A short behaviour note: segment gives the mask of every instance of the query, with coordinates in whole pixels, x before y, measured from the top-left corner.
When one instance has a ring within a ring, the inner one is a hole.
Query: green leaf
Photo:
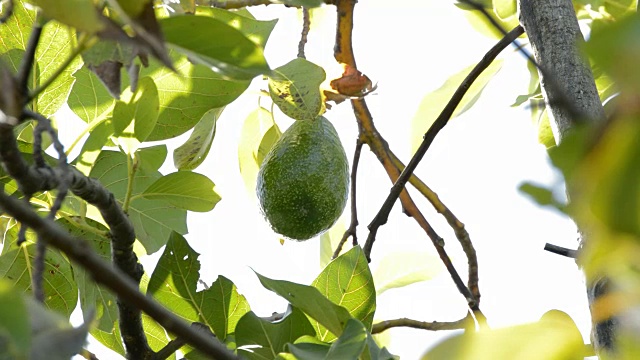
[[[277,19],[265,21],[257,20],[245,9],[238,11],[231,11],[223,9],[210,7],[198,6],[196,9],[196,14],[201,15],[208,16],[223,22],[235,28],[258,45],[264,48],[271,33],[278,21]]]
[[[532,183],[526,183],[520,184],[519,190],[524,193],[528,195],[537,203],[542,206],[546,206],[550,205],[554,207],[563,212],[567,211],[565,210],[566,206],[556,199],[551,189],[546,188]]]
[[[271,98],[284,114],[296,120],[309,120],[314,119],[324,111],[319,85],[327,78],[324,69],[302,58],[296,58],[288,63],[273,70],[269,80],[269,90]]]
[[[92,1],[84,0],[58,0],[54,1],[42,0],[27,0],[31,3],[41,8],[45,16],[76,28],[81,31],[91,33],[96,33],[104,28],[104,24],[99,16],[98,10],[94,6]]]
[[[16,291],[11,282],[5,279],[0,279],[0,355],[4,359],[14,359],[27,358],[31,343],[31,331],[29,321],[29,315],[23,299],[23,295]]]
[[[611,15],[615,18],[618,19],[624,16],[636,13],[638,4],[636,0],[606,0],[604,4],[605,10]]]
[[[135,153],[141,142],[145,141],[155,126],[158,117],[159,105],[158,90],[153,80],[149,77],[144,77],[139,80],[135,93],[131,93],[129,88],[124,91],[121,95],[122,100],[116,101],[113,111],[113,116],[112,120],[114,129],[114,134],[118,137],[117,142],[131,154]]]
[[[323,270],[331,261],[334,253],[337,246],[341,240],[346,230],[345,223],[344,219],[341,217],[327,232],[323,233],[320,237],[320,266]]]
[[[76,169],[86,175],[90,174],[92,168],[102,149],[107,143],[110,137],[114,132],[113,126],[111,120],[105,120],[103,121],[97,121],[89,125],[89,135],[82,148],[78,157],[74,162]]]
[[[145,248],[148,254],[155,252],[166,243],[172,231],[182,234],[187,233],[186,220],[186,211],[178,208],[165,201],[144,199],[140,194],[162,176],[158,171],[151,170],[139,165],[133,179],[133,187],[131,201],[128,211],[129,217],[133,224],[137,238]],[[103,150],[100,154],[91,171],[90,176],[99,181],[113,194],[121,205],[127,192],[128,174],[127,156],[119,152]],[[154,148],[141,149],[137,152],[139,164],[146,164],[153,160],[147,160],[149,154],[154,157],[158,156]],[[100,219],[100,214],[94,214],[94,219]]]
[[[553,310],[544,314],[540,322],[492,330],[482,330],[478,332],[469,332],[449,338],[437,345],[421,358],[424,360],[438,360],[442,359],[473,360],[505,359],[516,360],[533,359],[560,360],[584,359],[582,337],[577,327],[568,315],[557,310]]]
[[[192,211],[205,212],[212,210],[221,199],[214,189],[215,185],[209,178],[201,174],[185,171],[181,171],[166,175],[158,179],[145,190],[141,195],[143,198],[153,200],[163,200],[179,208]]]
[[[202,298],[196,295],[197,283],[200,277],[200,264],[198,260],[199,254],[192,249],[181,234],[173,232],[170,237],[149,282],[147,293],[151,295],[158,301],[189,322],[201,321],[203,303],[201,302]]]
[[[243,295],[238,294],[236,287],[231,281],[223,276],[218,276],[217,280],[213,282],[209,288],[201,292],[203,300],[203,315],[206,320],[211,326],[212,330],[218,339],[227,342],[230,340],[230,335],[235,333],[238,322],[242,316],[250,311],[249,303]]]
[[[145,148],[138,150],[139,166],[146,171],[151,172],[158,171],[165,161],[167,156],[167,147],[164,145],[154,146]]]
[[[73,45],[76,41],[74,32],[58,22],[48,22],[43,28],[36,51],[35,60],[29,83],[29,90],[32,91],[41,85],[57,72],[66,59],[73,55]],[[7,22],[0,27],[0,57],[12,70],[17,71],[19,62],[23,58],[31,28],[35,21],[35,11],[26,10],[22,1],[14,1],[14,12]],[[74,81],[72,74],[83,65],[81,60],[78,56],[71,62],[51,84],[48,88],[41,92],[32,102],[32,110],[38,112],[47,117],[53,116],[65,102]],[[57,7],[57,2],[50,7]]]
[[[344,331],[336,341],[331,346],[326,356],[327,359],[357,359],[363,351],[365,347],[367,338],[367,331],[364,325],[360,321],[353,319],[349,319],[345,327]]]
[[[78,288],[73,278],[73,274],[70,263],[58,250],[48,249],[45,254],[45,264],[43,278],[43,288],[45,296],[45,306],[62,314],[68,318],[76,307],[78,295]],[[16,290],[31,294],[32,285],[30,276],[33,272],[33,264],[36,253],[35,234],[30,231],[27,232],[26,241],[19,247],[16,242],[18,237],[18,226],[11,227],[5,236],[5,240],[3,252],[0,256],[0,277],[9,280]]]
[[[287,300],[291,304],[304,312],[334,334],[338,336],[342,333],[344,327],[351,316],[345,308],[334,303],[325,297],[315,287],[298,284],[282,280],[273,280],[256,273],[262,285],[266,288],[276,293]]]
[[[367,336],[367,348],[362,355],[362,360],[394,360],[396,359],[385,347],[381,348],[378,345],[372,334],[368,333]]]
[[[219,74],[242,80],[249,80],[256,76],[270,71],[261,47],[249,39],[240,31],[222,21],[210,17],[194,15],[184,15],[164,18],[159,21],[166,41],[169,45],[190,57],[195,62],[215,68]]]
[[[91,310],[95,310],[96,320],[90,332],[104,345],[119,353],[124,355],[124,349],[121,342],[117,322],[119,316],[115,297],[112,292],[96,284],[91,275],[82,266],[74,266],[74,275],[79,291],[81,308],[84,314]],[[107,262],[111,262],[111,244],[108,234],[108,228],[94,220],[77,218],[72,221],[65,219],[55,221],[72,235],[86,241],[94,252]]]
[[[438,275],[443,269],[440,260],[435,256],[430,253],[424,252],[398,252],[387,253],[379,264],[374,274],[377,295],[381,294],[387,290],[406,286],[418,282],[429,280]]]
[[[274,359],[278,353],[285,351],[286,344],[294,341],[301,336],[306,335],[315,335],[315,332],[304,313],[295,307],[291,307],[289,311],[282,320],[272,323],[259,317],[252,312],[248,312],[239,320],[236,328],[235,337],[238,348],[238,353],[250,360],[257,359]]]
[[[506,20],[513,16],[517,13],[517,0],[493,0],[493,9],[495,14],[502,20]]]
[[[68,105],[75,114],[87,123],[91,123],[109,116],[112,112],[115,101],[100,81],[96,75],[84,66],[73,74],[75,81],[68,98]]]
[[[461,83],[476,65],[472,65],[453,75],[438,89],[426,95],[422,100],[411,124],[411,140],[412,152],[415,152],[422,142],[424,135],[434,122]],[[454,112],[451,119],[462,114],[472,106],[480,97],[486,85],[500,69],[502,65],[503,60],[496,60],[489,65],[477,78],[470,87]]]
[[[192,65],[187,58],[174,52],[170,52],[171,57],[174,62],[175,72],[157,63],[153,63],[148,67],[141,70],[140,77],[150,76],[156,84],[160,101],[159,106],[160,110],[156,126],[146,141],[165,140],[179,135],[187,131],[197,124],[205,113],[211,109],[223,107],[233,101],[246,90],[250,82],[230,80],[224,78],[203,65]]]
[[[282,133],[274,121],[271,113],[265,109],[260,107],[249,114],[242,127],[238,149],[238,158],[240,170],[247,192],[253,196],[255,196],[257,176],[260,166],[269,149],[275,144],[280,137]]]
[[[296,359],[315,360],[323,360],[327,359],[327,354],[329,351],[330,345],[325,343],[321,343],[299,342],[300,338],[295,344],[287,344],[290,353],[294,355]]]
[[[347,309],[352,317],[361,321],[367,328],[371,328],[376,305],[376,293],[372,275],[369,269],[367,260],[360,246],[356,246],[331,262],[311,284],[334,303]],[[319,338],[324,341],[329,341],[334,338],[328,331],[334,332],[323,327],[319,320],[312,323],[317,330]]]
[[[215,136],[217,121],[225,107],[212,109],[205,113],[195,127],[188,140],[173,151],[173,159],[175,167],[180,170],[194,170],[204,161],[208,154],[213,140]]]

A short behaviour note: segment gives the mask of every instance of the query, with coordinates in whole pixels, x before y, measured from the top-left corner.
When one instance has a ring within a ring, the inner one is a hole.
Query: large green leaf
[[[78,288],[73,278],[73,273],[70,263],[57,249],[47,249],[45,256],[45,264],[43,276],[43,288],[45,296],[45,305],[49,308],[63,314],[68,318],[76,307],[78,295]],[[36,253],[35,234],[28,230],[26,240],[22,245],[17,246],[18,226],[10,227],[5,237],[3,253],[0,257],[0,277],[9,280],[17,291],[31,293],[32,289],[32,282],[31,275],[34,271],[33,264]]]
[[[165,201],[144,199],[141,195],[146,188],[162,176],[158,171],[152,170],[140,165],[134,175],[131,202],[128,210],[128,214],[136,232],[136,236],[149,254],[156,251],[166,243],[172,230],[184,235],[187,231],[186,224],[186,211],[178,208]],[[104,150],[100,153],[89,175],[101,182],[107,189],[113,193],[117,201],[122,204],[126,195],[128,186],[128,164],[127,155],[118,152]],[[136,154],[139,164],[149,163],[146,159],[148,155],[157,156],[155,148],[140,149]],[[163,150],[166,156],[166,150],[165,146],[160,146]]]
[[[110,137],[114,132],[113,126],[111,120],[106,119],[102,121],[99,120],[90,124],[88,129],[89,134],[78,156],[74,162],[76,169],[86,175],[89,175],[92,168],[102,149],[107,143]]]
[[[173,232],[154,270],[149,282],[147,293],[151,295],[158,301],[189,322],[200,321],[201,317],[203,304],[199,300],[196,294],[197,283],[200,277],[200,264],[198,260],[199,254],[192,249],[180,234]]]
[[[380,262],[374,273],[377,295],[381,294],[387,290],[406,286],[418,282],[429,280],[439,274],[443,269],[440,259],[430,253],[424,252],[411,252],[407,251],[401,252],[395,252],[387,253]]]
[[[576,325],[568,315],[557,310],[553,310],[544,314],[540,322],[492,330],[482,330],[478,332],[469,332],[449,338],[440,343],[423,356],[422,360],[442,360],[446,359],[469,360],[509,359],[513,360],[536,359],[561,360],[584,359],[582,337]]]
[[[185,56],[170,52],[177,73],[159,64],[153,63],[148,67],[141,70],[140,77],[149,76],[154,80],[158,91],[160,111],[155,128],[147,139],[148,141],[163,140],[178,136],[190,129],[198,122],[207,111],[214,108],[219,108],[230,103],[246,90],[250,81],[237,81],[226,79],[203,65],[193,65]]]
[[[206,158],[208,154],[215,136],[217,120],[225,107],[212,109],[205,113],[198,123],[195,126],[187,141],[173,151],[173,159],[175,167],[180,170],[193,170],[199,166]]]
[[[209,288],[200,292],[203,300],[203,315],[211,325],[212,330],[218,339],[222,341],[228,341],[230,335],[235,333],[238,322],[242,316],[250,311],[249,304],[243,295],[238,294],[236,287],[230,280],[220,275],[217,280],[213,282]]]
[[[357,359],[365,348],[367,337],[367,330],[363,324],[359,321],[354,319],[349,319],[345,327],[344,331],[336,341],[331,346],[326,356],[326,359]]]
[[[159,200],[163,200],[179,208],[192,211],[205,212],[212,210],[221,199],[214,189],[215,185],[209,178],[201,174],[188,171],[181,171],[166,175],[158,179],[145,190],[141,195],[144,199]]]
[[[109,116],[112,112],[115,101],[100,81],[96,75],[84,66],[73,74],[75,81],[73,86],[69,95],[68,104],[72,111],[87,123],[91,123]]]
[[[28,86],[31,91],[40,86],[57,72],[66,59],[72,55],[76,36],[72,30],[57,22],[51,21],[44,25],[36,51],[34,66]],[[0,27],[0,58],[16,71],[21,60],[22,60],[32,26],[35,20],[35,12],[25,9],[23,2],[16,0],[14,4],[14,13],[7,22]],[[76,58],[64,69],[48,88],[41,92],[32,102],[32,109],[48,117],[54,114],[65,103],[74,80],[72,74],[83,65],[80,58]]]
[[[236,329],[236,325],[241,317],[250,310],[249,305],[245,298],[237,292],[235,285],[229,280],[220,276],[208,289],[197,291],[199,276],[200,264],[198,260],[199,254],[193,250],[182,236],[173,232],[169,241],[151,277],[147,291],[163,304],[189,322],[200,322],[210,327],[220,341],[225,341]]]
[[[278,21],[277,19],[265,21],[257,20],[245,9],[241,9],[237,11],[231,11],[218,8],[203,6],[198,6],[196,9],[196,14],[199,15],[209,16],[225,23],[235,28],[245,35],[249,39],[264,48],[271,33]]]
[[[164,18],[159,21],[166,41],[169,45],[190,57],[194,61],[215,68],[220,74],[238,79],[249,80],[256,76],[270,71],[261,47],[249,39],[240,31],[220,20],[205,16],[183,15]]]
[[[294,119],[301,120],[310,120],[314,119],[324,111],[322,99],[319,86],[326,78],[326,73],[322,68],[302,58],[296,58],[288,63],[273,70],[269,80],[269,90],[271,98],[284,114]]]
[[[337,258],[328,265],[314,281],[312,285],[320,291],[320,293],[336,304],[341,306],[348,310],[351,316],[361,321],[367,328],[371,328],[376,305],[376,293],[372,275],[369,269],[367,260],[360,246],[356,246]],[[334,338],[330,331],[322,326],[321,321],[311,322],[316,328],[319,338],[324,341],[329,341]]]
[[[238,155],[240,171],[244,181],[246,189],[249,194],[255,194],[257,174],[264,158],[273,145],[280,137],[282,133],[276,123],[274,122],[272,114],[264,108],[260,107],[249,114],[242,127],[240,141],[238,147]]]
[[[327,298],[315,287],[298,284],[282,280],[273,280],[256,273],[262,285],[266,288],[274,292],[284,298],[291,304],[301,310],[335,335],[338,336],[342,333],[344,327],[351,316],[345,308],[336,304]]]
[[[291,307],[291,311],[282,319],[274,323],[259,317],[252,312],[245,314],[238,322],[235,335],[236,342],[239,349],[237,353],[251,360],[271,360],[276,358],[277,354],[284,351],[286,344],[294,341],[301,336],[306,335],[314,336],[315,332],[304,313],[295,307]]]
[[[441,112],[456,90],[475,65],[472,65],[453,75],[438,89],[426,95],[421,102],[411,124],[411,140],[412,152],[415,152],[422,142],[424,135],[434,122]],[[502,60],[494,60],[479,76],[473,83],[468,90],[454,112],[452,118],[460,115],[470,108],[479,98],[486,85],[500,69],[502,65]]]

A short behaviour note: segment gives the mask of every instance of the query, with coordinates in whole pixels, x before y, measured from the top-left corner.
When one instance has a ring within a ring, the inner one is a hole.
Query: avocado
[[[259,170],[256,190],[263,215],[270,224],[274,231],[290,239],[301,241],[310,239],[329,229],[337,220],[344,210],[348,198],[349,180],[349,167],[348,160],[335,128],[326,118],[320,116],[313,120],[297,120],[285,131],[266,156]]]

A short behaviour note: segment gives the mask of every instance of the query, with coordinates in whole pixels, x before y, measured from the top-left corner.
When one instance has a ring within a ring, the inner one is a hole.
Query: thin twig
[[[305,58],[305,47],[307,40],[308,34],[310,30],[310,13],[308,7],[302,7],[303,20],[303,24],[302,28],[301,37],[298,46],[298,53],[297,58]]]
[[[378,213],[369,225],[370,233],[367,243],[374,241],[378,228],[386,223],[391,209],[403,190],[406,183],[438,134],[446,125],[448,121],[470,87],[477,78],[510,43],[525,31],[521,26],[517,26],[506,36],[487,52],[480,62],[475,66],[463,81],[451,98],[441,113],[426,133],[422,143],[408,164],[392,187],[388,196]]]
[[[24,223],[38,234],[46,238],[49,244],[64,252],[73,262],[81,266],[90,273],[96,282],[117,294],[119,299],[129,304],[134,308],[142,310],[155,320],[168,331],[183,339],[203,353],[217,359],[229,359],[238,360],[239,358],[218,341],[213,340],[199,331],[195,330],[183,320],[149,297],[140,292],[138,284],[127,275],[119,269],[112,266],[97,255],[86,241],[72,236],[68,232],[49,220],[38,216],[28,205],[0,191],[0,208],[17,220]]]
[[[578,251],[576,250],[566,248],[548,243],[546,243],[544,249],[545,250],[555,254],[571,258],[576,259],[578,255]]]
[[[168,358],[186,344],[185,340],[181,338],[177,338],[172,340],[155,354],[154,360],[162,360]],[[191,328],[204,334],[212,339],[212,341],[215,341],[215,336],[207,325],[197,322],[191,323]]]
[[[28,42],[17,73],[17,81],[20,87],[21,92],[26,96],[28,92],[28,85],[29,75],[31,72],[35,58],[35,54],[42,32],[42,26],[40,23],[40,11],[38,11],[30,35]]]
[[[428,322],[420,321],[404,318],[382,321],[373,325],[371,332],[373,334],[380,333],[394,327],[407,327],[433,331],[466,329],[473,320],[468,316],[466,318],[451,322]]]
[[[337,258],[340,254],[344,245],[349,237],[352,237],[353,241],[353,246],[357,246],[357,229],[358,223],[356,193],[356,186],[357,172],[363,143],[359,137],[356,142],[352,166],[351,179],[351,221],[349,227],[344,233],[342,238],[334,252],[332,259]]]

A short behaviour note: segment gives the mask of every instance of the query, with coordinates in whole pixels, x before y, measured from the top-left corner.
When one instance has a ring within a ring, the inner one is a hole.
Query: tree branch
[[[432,331],[465,329],[469,327],[470,323],[472,324],[472,320],[468,315],[466,318],[451,322],[425,322],[404,318],[382,321],[373,325],[371,332],[373,334],[380,333],[394,327],[407,327]]]
[[[47,240],[49,244],[63,251],[72,261],[81,266],[89,272],[97,283],[101,284],[118,295],[118,298],[135,308],[140,309],[148,314],[168,331],[183,339],[203,353],[217,359],[240,359],[222,344],[194,329],[188,324],[152,299],[139,291],[137,283],[128,275],[103,260],[94,252],[86,241],[74,237],[54,223],[37,215],[28,205],[0,191],[0,208],[11,216],[25,224]]]
[[[363,143],[359,137],[356,142],[356,146],[353,159],[351,177],[351,220],[349,228],[344,233],[342,238],[334,252],[332,259],[337,258],[340,254],[344,245],[349,237],[352,237],[353,241],[353,246],[357,245],[357,228],[358,224],[356,193],[356,186],[357,172]]]
[[[303,20],[303,24],[301,33],[301,37],[298,46],[298,53],[297,57],[301,58],[305,58],[305,47],[307,40],[308,34],[310,30],[310,13],[308,7],[302,7]]]
[[[386,223],[391,209],[403,190],[406,183],[432,143],[437,135],[446,125],[451,116],[471,85],[477,78],[509,44],[524,32],[523,28],[518,26],[502,39],[492,48],[488,51],[482,59],[471,71],[463,81],[449,101],[441,113],[426,133],[423,141],[418,149],[391,189],[389,194],[382,207],[369,226],[370,232],[375,234],[378,228]]]
[[[485,319],[480,310],[477,301],[461,279],[444,248],[444,241],[434,230],[417,207],[404,187],[401,186],[399,196],[405,211],[408,215],[414,218],[427,234],[434,245],[442,261],[459,291],[466,299],[471,310],[476,313],[478,319]],[[390,157],[387,143],[378,132],[373,123],[373,119],[363,98],[351,99],[354,112],[360,131],[360,137],[370,148],[381,162],[392,182],[397,182],[400,172]],[[338,0],[336,4],[338,17],[337,25],[336,42],[334,50],[336,61],[348,65],[355,69],[355,58],[353,54],[352,45],[353,14],[356,0]],[[370,232],[363,251],[370,262],[370,255],[377,228]]]

